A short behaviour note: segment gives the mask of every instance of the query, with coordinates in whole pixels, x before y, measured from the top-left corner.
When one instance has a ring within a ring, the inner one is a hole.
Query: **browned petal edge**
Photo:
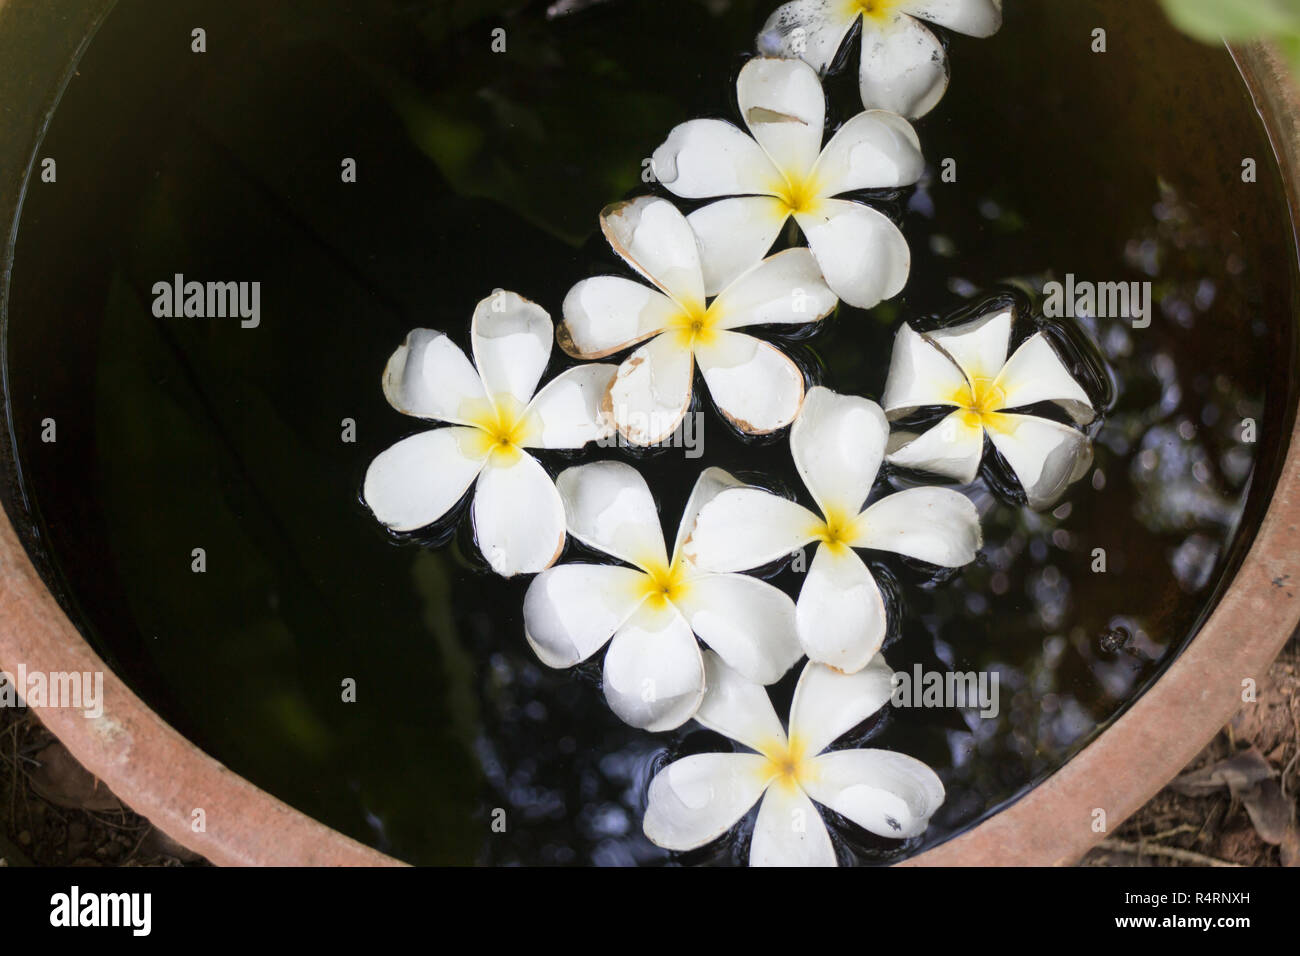
[[[1300,623],[1300,601],[1273,583],[1287,576],[1300,582],[1300,423],[1298,419],[1271,503],[1255,540],[1226,593],[1197,636],[1157,682],[1114,723],[1055,774],[1014,803],[967,832],[900,865],[925,866],[1012,865],[1030,866],[1071,865],[1149,800],[1196,756],[1242,705],[1243,679],[1260,679]],[[1300,102],[1283,59],[1271,48],[1256,44],[1231,49],[1266,124],[1284,174],[1293,223],[1300,222]],[[1105,830],[1094,830],[1097,809],[1105,812]]]

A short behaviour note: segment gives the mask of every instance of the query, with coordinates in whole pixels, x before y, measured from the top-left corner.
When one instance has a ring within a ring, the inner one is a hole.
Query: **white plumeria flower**
[[[744,433],[766,434],[787,426],[798,415],[804,392],[804,378],[798,366],[778,348],[735,329],[755,325],[812,323],[828,315],[838,304],[807,249],[790,250],[757,263],[708,303],[696,238],[683,214],[668,200],[644,197],[609,207],[601,215],[601,226],[613,249],[658,289],[618,276],[601,276],[578,283],[566,297],[559,340],[566,353],[584,359],[602,358],[643,342],[621,365],[604,403],[623,436],[634,445],[653,445],[670,437],[686,413],[692,394],[694,366],[698,362],[715,404]]]
[[[874,402],[816,387],[808,393],[803,412],[792,430],[790,440],[794,461],[821,514],[759,488],[748,487],[723,491],[702,508],[685,555],[702,568],[718,572],[746,570],[772,562],[814,542],[820,543],[798,597],[796,618],[799,639],[808,657],[847,673],[859,671],[876,655],[886,635],[887,621],[883,597],[872,574],[854,548],[893,552],[945,567],[960,567],[973,560],[982,543],[977,510],[969,499],[950,489],[921,486],[886,496],[863,510],[885,453],[890,428],[882,409]]]
[[[616,370],[612,365],[585,365],[565,371],[533,396],[549,360],[554,336],[552,321],[544,309],[513,293],[500,292],[480,302],[472,319],[471,335],[474,364],[443,332],[415,329],[391,357],[383,374],[383,390],[390,404],[405,415],[453,424],[405,438],[376,457],[367,471],[362,496],[377,518],[394,531],[414,531],[439,521],[477,480],[472,509],[475,540],[494,571],[503,576],[539,572],[556,561],[565,541],[564,507],[553,480],[527,449],[575,449],[613,434],[613,426],[598,408]]]
[[[758,35],[758,52],[772,56],[800,57],[821,73],[833,64],[842,43],[855,24],[862,19],[862,48],[859,81],[864,107],[887,109],[915,119],[931,111],[943,97],[949,82],[948,58],[942,42],[919,20],[926,20],[961,34],[985,38],[997,32],[1002,22],[1001,0],[794,0],[777,8]]]
[[[906,840],[922,833],[946,796],[940,779],[929,767],[914,758],[881,749],[825,750],[838,738],[878,711],[891,698],[892,672],[882,659],[851,676],[810,661],[802,672],[792,702],[787,736],[764,688],[743,678],[710,652],[705,654],[709,691],[695,716],[698,722],[750,748],[755,753],[708,753],[688,756],[663,768],[651,782],[643,828],[650,841],[665,849],[683,851],[700,847],[722,836],[761,799],[748,859],[751,866],[836,866],[835,851],[815,801],[878,836]]]
[[[899,187],[916,183],[925,168],[917,135],[905,118],[885,111],[866,111],[847,121],[822,149],[826,107],[822,84],[813,69],[801,61],[760,58],[748,62],[737,79],[741,114],[753,138],[724,120],[698,119],[677,126],[652,157],[657,180],[678,196],[694,199],[731,197],[696,210],[688,219],[699,238],[707,293],[723,288],[767,253],[791,216],[797,222],[831,290],[848,304],[867,309],[899,293],[907,283],[911,260],[909,246],[890,218],[862,203],[834,197],[857,190]]]
[[[1096,418],[1089,396],[1069,372],[1044,333],[1034,333],[1007,359],[1014,320],[1011,309],[1003,309],[959,326],[919,335],[905,323],[896,336],[883,402],[890,419],[900,418],[927,406],[956,406],[956,410],[918,437],[907,434],[896,435],[890,463],[949,477],[968,483],[975,479],[984,455],[986,434],[1016,475],[1032,508],[1048,507],[1092,465],[1091,439],[1079,430],[1049,419],[1007,411],[1044,402],[1058,403],[1081,426]]]
[[[625,463],[603,462],[566,469],[556,481],[564,500],[570,534],[582,542],[632,566],[565,564],[542,573],[531,583],[524,601],[525,635],[538,656],[548,666],[564,669],[589,658],[608,642],[610,646],[604,661],[604,691],[611,709],[629,725],[655,732],[679,727],[696,712],[705,691],[705,674],[696,634],[748,678],[766,685],[783,677],[803,654],[793,635],[795,612],[791,599],[769,583],[745,575],[703,573],[683,559],[683,543],[701,507],[721,491],[741,484],[722,469],[710,468],[700,475],[685,510],[672,555],[668,556],[655,502],[641,474]]]

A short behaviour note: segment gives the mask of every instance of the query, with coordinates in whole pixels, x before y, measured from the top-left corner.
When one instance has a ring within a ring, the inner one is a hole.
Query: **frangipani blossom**
[[[985,38],[997,32],[1002,22],[1001,0],[794,0],[779,6],[764,26],[757,39],[758,52],[771,56],[800,57],[821,73],[833,64],[840,48],[853,26],[862,19],[862,47],[859,80],[864,107],[886,109],[916,119],[928,113],[943,97],[949,82],[948,58],[941,40],[919,20],[925,20],[962,34]]]
[[[705,277],[705,291],[711,294],[727,285],[766,254],[791,216],[799,225],[830,289],[848,304],[867,309],[903,290],[910,271],[910,250],[901,232],[888,217],[860,202],[833,198],[857,190],[899,187],[916,183],[925,168],[919,141],[908,121],[888,111],[867,111],[848,120],[822,149],[826,104],[821,82],[813,69],[801,61],[757,58],[746,64],[737,80],[741,115],[753,137],[724,120],[700,119],[678,125],[652,156],[656,178],[677,196],[694,199],[729,197],[693,212],[688,220],[699,238]]]
[[[914,758],[881,749],[825,750],[838,738],[882,708],[891,697],[892,672],[881,658],[851,676],[809,661],[800,677],[790,709],[789,734],[785,731],[763,687],[744,679],[712,653],[705,653],[708,691],[695,717],[698,722],[750,748],[754,753],[708,753],[691,755],[666,766],[651,782],[643,828],[650,841],[665,849],[683,851],[700,847],[722,836],[761,799],[748,859],[751,866],[837,866],[835,851],[816,803],[828,808],[874,834],[893,839],[908,839],[922,833],[946,796],[941,781],[929,767]]]
[[[799,640],[809,658],[848,673],[859,671],[876,655],[886,637],[887,621],[884,600],[873,575],[854,548],[894,552],[944,567],[959,567],[973,560],[982,543],[978,514],[970,500],[949,488],[919,487],[889,495],[864,508],[884,455],[890,426],[877,403],[815,387],[807,396],[803,413],[792,429],[790,443],[796,465],[821,514],[759,488],[747,487],[723,491],[702,508],[685,554],[701,568],[721,572],[746,570],[772,562],[814,542],[820,543],[799,594],[796,617]]]
[[[1033,334],[1007,359],[1014,317],[1008,308],[952,328],[919,334],[905,324],[897,334],[882,404],[892,420],[927,406],[956,406],[956,410],[920,436],[899,434],[888,460],[894,464],[950,477],[966,483],[974,481],[984,455],[986,434],[1014,472],[1032,508],[1048,507],[1092,465],[1090,438],[1078,429],[1041,417],[1008,412],[1041,402],[1056,402],[1081,426],[1096,417],[1090,400],[1042,332]]]
[[[556,480],[567,511],[569,532],[577,539],[631,566],[567,564],[543,572],[531,583],[524,601],[525,636],[543,663],[556,668],[574,666],[610,643],[604,662],[604,691],[611,709],[628,724],[655,732],[680,726],[696,712],[705,691],[705,673],[696,634],[745,676],[762,684],[778,681],[802,655],[793,635],[795,608],[788,596],[764,581],[743,575],[702,573],[682,557],[683,542],[701,507],[722,490],[741,484],[720,468],[703,471],[688,501],[671,558],[667,552],[654,498],[640,473],[624,463],[602,462],[568,469]]]
[[[736,329],[765,324],[797,325],[817,322],[838,304],[807,249],[792,249],[755,264],[708,303],[696,237],[683,214],[670,202],[653,196],[609,206],[601,215],[601,226],[613,249],[657,288],[614,275],[580,281],[566,297],[559,341],[566,353],[582,359],[602,358],[644,342],[621,364],[603,405],[624,437],[633,445],[654,445],[671,436],[690,404],[696,361],[719,410],[737,427],[750,434],[770,433],[790,424],[798,414],[805,388],[800,368],[778,348]]]
[[[440,520],[477,480],[472,510],[475,539],[492,569],[502,576],[539,572],[556,561],[565,541],[564,507],[553,480],[527,449],[575,449],[613,434],[613,426],[600,411],[600,402],[617,370],[611,365],[587,365],[567,370],[534,395],[550,357],[554,333],[550,317],[543,309],[513,293],[502,292],[481,301],[470,325],[474,363],[443,332],[414,329],[389,360],[383,376],[383,390],[390,404],[405,415],[452,424],[403,439],[376,457],[367,470],[362,497],[378,519],[394,531],[414,531]]]

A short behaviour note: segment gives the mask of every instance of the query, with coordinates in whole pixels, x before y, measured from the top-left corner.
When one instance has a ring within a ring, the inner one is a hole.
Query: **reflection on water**
[[[988,613],[987,593],[997,600],[1018,587],[1044,634],[1040,656],[1019,662],[991,658],[1004,686],[1004,720],[948,732],[956,776],[979,787],[986,763],[996,763],[1004,742],[1034,766],[1049,769],[1052,756],[1069,752],[1143,685],[1177,642],[1168,607],[1157,603],[1142,613],[1099,613],[1101,608],[1133,606],[1132,584],[1161,578],[1160,561],[1187,596],[1209,592],[1240,524],[1256,460],[1258,427],[1266,408],[1260,382],[1223,373],[1210,355],[1223,330],[1203,327],[1224,318],[1220,303],[1252,300],[1239,238],[1216,229],[1168,183],[1161,181],[1149,223],[1126,242],[1124,261],[1150,279],[1165,333],[1080,314],[1077,322],[1104,355],[1117,391],[1095,440],[1101,447],[1090,477],[1050,513],[1015,512],[1005,519],[994,510],[986,528],[987,592],[967,595],[966,609],[973,617]],[[1128,504],[1102,510],[1146,528],[1153,542],[1139,550],[1102,544],[1102,553],[1091,549],[1106,537],[1071,520],[1076,508],[1091,510],[1088,495],[1110,500],[1127,492]],[[1234,326],[1231,336],[1264,341],[1269,329],[1258,317]],[[1013,285],[1039,293],[1055,275],[1021,276]],[[1184,355],[1185,336],[1199,333],[1205,347]],[[1101,572],[1124,584],[1118,589],[1092,586]],[[937,639],[936,656],[951,663],[952,650]],[[996,205],[988,203],[981,210],[991,218]],[[997,219],[1017,216],[999,208]],[[1088,600],[1092,613],[1075,605]]]
[[[752,819],[719,844],[672,859],[639,832],[648,780],[668,760],[730,744],[697,728],[657,737],[628,729],[607,711],[596,664],[561,674],[539,665],[521,637],[524,587],[485,575],[464,521],[429,539],[395,545],[354,500],[366,463],[413,428],[384,403],[377,384],[384,361],[412,326],[443,328],[460,341],[471,305],[496,287],[513,287],[555,312],[572,282],[621,267],[593,227],[602,204],[641,186],[640,163],[677,121],[728,114],[738,59],[716,51],[746,49],[773,0],[711,1],[613,0],[547,20],[545,4],[467,0],[442,17],[429,0],[375,0],[360,19],[345,2],[121,4],[92,48],[52,124],[48,152],[99,157],[101,172],[30,193],[16,258],[8,335],[14,420],[53,582],[88,635],[154,708],[234,770],[335,827],[417,863],[742,863]],[[972,710],[889,708],[845,742],[898,749],[937,768],[949,797],[924,838],[895,845],[829,817],[844,862],[884,862],[949,837],[1052,771],[1146,686],[1199,622],[1263,504],[1287,421],[1294,283],[1281,189],[1262,133],[1228,61],[1178,38],[1145,5],[1014,3],[996,40],[952,43],[954,86],[919,130],[932,169],[916,190],[879,198],[899,219],[914,252],[905,295],[866,314],[849,308],[792,348],[817,382],[879,399],[898,323],[947,316],[992,294],[1020,295],[1038,313],[1049,280],[1151,281],[1156,311],[1149,329],[1087,315],[1051,327],[1078,357],[1094,349],[1107,367],[1093,469],[1049,512],[1017,507],[995,467],[972,488],[988,544],[975,565],[939,577],[898,557],[871,555],[872,571],[897,599],[885,656],[896,670],[996,671],[1000,680],[999,716],[983,720]],[[609,457],[634,461],[676,517],[700,469],[715,465],[780,488],[799,489],[786,442],[746,444],[705,403],[704,457],[593,448],[556,466]],[[173,273],[262,280],[264,321],[257,330],[153,319],[149,286]],[[226,39],[200,61],[166,43],[198,21]],[[1076,38],[1100,23],[1133,40],[1098,62]],[[1245,148],[1260,156],[1260,181],[1244,192],[1227,189]],[[497,57],[483,38],[505,17],[517,56]],[[851,75],[831,98],[837,117],[855,111]],[[339,192],[340,156],[358,158],[359,182]],[[788,707],[798,669],[772,690],[778,713]],[[795,594],[802,576],[784,565],[771,581]],[[40,443],[39,421],[58,418],[58,445]],[[207,548],[208,572],[189,572],[193,547]],[[958,160],[956,184],[937,174],[944,157]],[[357,443],[339,441],[342,419],[356,420]],[[357,702],[339,699],[350,678]]]

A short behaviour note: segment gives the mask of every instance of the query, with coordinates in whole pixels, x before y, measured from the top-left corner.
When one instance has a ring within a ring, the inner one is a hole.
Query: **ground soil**
[[[117,800],[104,786],[81,768],[29,710],[0,708],[0,866],[180,866],[207,865],[201,858],[184,849]]]
[[[1281,805],[1289,809],[1290,820],[1280,844],[1272,845],[1262,837],[1245,801],[1223,791],[1191,797],[1170,784],[1083,859],[1084,866],[1300,866],[1300,842],[1296,830],[1297,797],[1300,793],[1300,646],[1298,634],[1271,666],[1266,679],[1260,683],[1257,702],[1246,705],[1185,770],[1184,774],[1207,768],[1254,749],[1267,760],[1281,790]]]

